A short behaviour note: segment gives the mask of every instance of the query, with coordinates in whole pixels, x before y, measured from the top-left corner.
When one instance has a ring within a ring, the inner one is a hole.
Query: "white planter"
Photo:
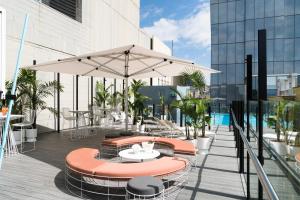
[[[270,145],[274,150],[276,152],[280,155],[284,157],[285,156],[287,155],[287,148],[285,142],[280,142],[272,140],[270,141]]]
[[[208,137],[199,137],[198,140],[198,148],[201,150],[208,150],[210,145],[210,138]]]
[[[17,145],[21,144],[21,130],[15,130],[17,131],[13,131],[15,141]],[[26,141],[25,140],[25,130],[23,130],[23,136],[22,134],[23,137],[22,142]]]
[[[296,154],[300,152],[300,147],[298,146],[288,145],[286,146],[287,150],[287,154],[291,157],[294,158]]]
[[[37,129],[26,129],[26,136],[27,142],[35,142],[36,141],[37,133]]]
[[[161,120],[167,120],[167,115],[161,115]]]
[[[140,125],[139,127],[139,131],[142,133],[146,132],[145,131],[145,125]]]

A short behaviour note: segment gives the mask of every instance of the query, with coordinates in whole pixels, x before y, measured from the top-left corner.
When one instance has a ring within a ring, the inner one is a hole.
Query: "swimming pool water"
[[[229,126],[229,122],[230,118],[229,113],[213,113],[212,116],[211,123],[214,125],[224,125]],[[252,127],[256,127],[256,117],[254,116],[250,116],[250,123]],[[266,127],[267,125],[265,121],[264,122],[263,126]],[[246,120],[246,116],[245,114],[245,118]]]

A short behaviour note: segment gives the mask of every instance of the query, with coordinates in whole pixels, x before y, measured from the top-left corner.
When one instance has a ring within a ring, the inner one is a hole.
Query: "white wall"
[[[16,60],[16,56],[25,14],[29,13],[29,25],[26,37],[24,50],[21,65],[31,65],[34,59],[39,63],[64,57],[102,50],[129,44],[137,44],[150,49],[150,37],[140,30],[139,25],[140,14],[139,8],[140,4],[139,0],[82,0],[82,23],[78,22],[51,8],[41,3],[37,0],[0,0],[0,6],[6,9],[7,13],[7,34],[6,39],[7,45],[6,49],[7,55],[6,79],[11,79],[13,73]],[[73,109],[74,105],[74,89],[73,76],[61,74],[61,82],[64,87],[64,91],[61,95],[61,107],[68,107]],[[90,78],[86,77],[79,77],[79,109],[87,109],[88,103]],[[54,128],[54,117],[47,111],[42,111],[38,117],[38,123],[45,126]],[[53,73],[38,72],[38,78],[47,81],[53,80],[57,76]],[[55,106],[55,98],[49,98],[46,102],[51,106]],[[117,80],[117,89],[122,88],[122,80]],[[113,80],[108,79],[107,84],[113,83]]]

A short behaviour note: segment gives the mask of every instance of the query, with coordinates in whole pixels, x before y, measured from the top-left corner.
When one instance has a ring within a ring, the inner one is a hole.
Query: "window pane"
[[[217,24],[215,25],[211,25],[212,36],[211,40],[212,44],[218,44],[218,25]]]
[[[274,40],[267,40],[267,61],[273,61],[274,59]]]
[[[219,23],[225,23],[227,18],[227,3],[223,3],[219,4]]]
[[[265,3],[265,17],[273,17],[274,15],[274,0],[266,0]]]
[[[211,23],[214,24],[218,23],[218,4],[214,4],[210,6],[211,8]]]
[[[219,67],[219,71],[221,71],[221,73],[219,73],[219,83],[220,85],[225,84],[226,84],[226,77],[227,73],[226,69],[226,65],[220,65]]]
[[[227,32],[228,30],[227,41],[229,43],[234,43],[235,41],[235,23],[228,23]]]
[[[235,72],[236,74],[235,68],[235,64],[229,64],[231,65],[227,65],[227,83],[230,84],[235,84]]]
[[[294,62],[285,62],[284,65],[284,73],[286,74],[290,74],[294,72]]]
[[[235,4],[236,6],[235,1],[231,1],[233,2],[228,2],[228,20],[226,21],[231,22],[235,21]]]
[[[300,15],[296,15],[295,18],[295,37],[300,37]]]
[[[299,73],[300,75],[300,61],[296,61],[295,64],[295,73]]]
[[[300,1],[298,0],[296,0],[295,3],[295,14],[300,14]]]
[[[290,61],[294,60],[294,39],[285,39],[284,44],[284,60],[286,61]]]
[[[254,17],[254,0],[246,0],[246,9],[247,7],[246,12],[246,19],[253,19]]]
[[[264,1],[262,0],[255,0],[255,18],[263,18],[264,16]]]
[[[294,21],[294,16],[286,16],[285,19],[285,37],[290,38],[294,38],[294,26],[295,28]]]
[[[244,72],[244,64],[237,64],[236,67],[236,84],[244,84],[244,75],[245,77]]]
[[[275,39],[274,46],[275,44],[274,53],[274,61],[283,61],[284,55],[283,57],[284,53],[283,51],[284,47],[284,40],[282,39]]]
[[[226,44],[220,44],[219,47],[219,64],[225,64],[226,62],[226,54],[227,56],[226,49],[227,51],[226,47]]]
[[[258,30],[263,29],[264,29],[264,19],[256,19],[255,22],[255,40],[259,39],[258,38]]]
[[[283,74],[283,70],[284,66],[283,67],[283,62],[274,62],[274,74]]]
[[[244,22],[236,22],[236,42],[244,42]]]
[[[218,64],[218,45],[212,45],[211,48],[211,52],[212,64]]]
[[[275,16],[283,16],[284,14],[284,0],[275,0]]]
[[[253,40],[254,40],[254,20],[247,20],[246,23],[246,41]]]
[[[227,44],[227,63],[235,63],[235,44]]]
[[[226,43],[227,41],[227,24],[219,24],[219,43]]]
[[[236,43],[236,63],[244,63],[245,56],[244,51],[244,43]]]
[[[285,6],[284,4],[285,10],[285,15],[294,15],[295,1],[295,0],[285,0]],[[300,0],[297,0],[298,1]]]
[[[267,39],[273,39],[274,37],[274,18],[265,18],[265,27],[267,31]]]
[[[284,16],[280,17],[275,17],[275,38],[282,38],[284,37],[285,27],[284,20]]]
[[[248,54],[254,55],[254,41],[250,41],[252,42],[246,42],[245,55],[249,55]]]
[[[256,62],[254,63],[253,64],[253,75],[257,75],[258,73],[258,63]]]
[[[274,74],[274,69],[273,62],[267,62],[267,74],[269,75]]]
[[[300,38],[296,38],[295,41],[295,60],[300,60]]]
[[[244,0],[239,0],[241,1],[237,1],[236,4],[236,21],[239,21],[244,20],[244,11],[245,13],[244,8]]]
[[[219,83],[218,77],[218,73],[214,74],[211,74],[211,85],[218,85]],[[218,65],[212,65],[212,68],[218,70],[219,70]]]

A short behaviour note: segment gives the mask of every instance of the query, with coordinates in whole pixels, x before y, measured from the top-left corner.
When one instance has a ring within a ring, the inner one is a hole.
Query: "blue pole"
[[[11,91],[11,95],[15,95],[16,91],[16,89],[17,79],[20,67],[20,60],[24,44],[25,36],[27,30],[28,22],[28,14],[26,14],[22,33],[21,38],[21,42],[19,48],[15,70],[13,82],[13,86]],[[9,100],[8,111],[6,120],[2,139],[2,143],[0,147],[0,168],[1,170],[4,153],[4,150],[6,143],[8,132],[10,119],[13,103],[14,105],[14,100]]]

